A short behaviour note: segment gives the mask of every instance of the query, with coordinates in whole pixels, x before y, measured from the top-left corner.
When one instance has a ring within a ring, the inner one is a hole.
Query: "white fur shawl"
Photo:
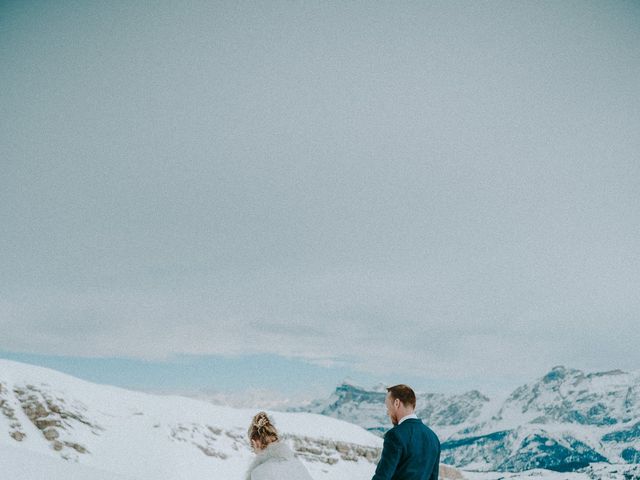
[[[293,452],[286,443],[279,441],[270,444],[255,457],[249,468],[246,476],[246,480],[281,480],[284,478],[295,480],[312,480],[303,464],[296,458]]]

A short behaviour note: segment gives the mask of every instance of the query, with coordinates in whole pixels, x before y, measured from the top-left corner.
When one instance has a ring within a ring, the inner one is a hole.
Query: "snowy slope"
[[[22,473],[8,478],[57,478],[38,474],[38,468],[60,472],[60,478],[102,478],[100,472],[108,472],[108,478],[149,479],[183,479],[242,478],[248,464],[253,456],[246,439],[246,430],[255,411],[234,409],[176,396],[156,396],[88,382],[48,369],[0,359],[0,466],[11,465]],[[316,479],[340,479],[371,478],[381,446],[381,439],[352,424],[308,413],[270,412],[283,437],[297,452]],[[76,465],[74,477],[68,475],[70,465]],[[22,468],[28,462],[29,469]]]
[[[89,467],[73,462],[62,461],[49,455],[35,452],[15,446],[2,444],[0,448],[0,461],[2,478],[17,480],[56,479],[81,480],[136,480],[132,477],[119,475],[112,472]]]

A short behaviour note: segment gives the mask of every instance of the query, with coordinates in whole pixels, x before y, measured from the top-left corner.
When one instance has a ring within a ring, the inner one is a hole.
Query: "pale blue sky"
[[[390,382],[401,376],[444,388],[527,380],[560,363],[584,369],[639,368],[637,324],[640,312],[640,5],[636,2],[182,2],[3,1],[0,5],[0,225],[0,352],[50,356],[111,358],[114,373],[121,358],[164,365],[186,355],[205,363],[226,358],[249,380],[255,354],[287,365],[297,382],[312,372],[328,384],[346,374]],[[275,372],[270,382],[283,389]]]
[[[264,392],[266,400],[288,401],[294,403],[328,397],[339,384],[345,381],[369,388],[382,384],[391,385],[400,382],[412,385],[417,391],[428,392],[458,393],[476,387],[487,394],[509,391],[519,379],[510,378],[491,383],[478,379],[475,386],[466,381],[430,378],[420,375],[404,375],[393,373],[382,375],[353,370],[347,366],[322,366],[303,361],[270,354],[235,356],[178,355],[163,361],[157,361],[132,358],[71,357],[7,352],[0,351],[1,358],[52,368],[93,382],[158,393],[176,393],[189,395],[204,394],[225,394],[236,395],[243,392]]]

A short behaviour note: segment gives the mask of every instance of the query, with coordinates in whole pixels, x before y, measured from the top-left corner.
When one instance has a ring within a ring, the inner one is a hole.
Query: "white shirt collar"
[[[399,420],[398,425],[399,425],[406,420],[411,419],[416,419],[418,418],[416,414],[414,413],[407,415],[403,417],[403,418]]]

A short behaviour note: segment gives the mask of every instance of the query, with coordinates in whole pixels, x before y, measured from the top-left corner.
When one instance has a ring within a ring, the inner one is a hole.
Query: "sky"
[[[640,369],[640,239],[640,3],[631,1],[454,2],[169,2],[3,1],[0,11],[0,356],[50,366],[94,380],[142,389],[240,391],[257,388],[294,395],[328,392],[347,376],[364,385],[410,383],[421,391],[513,388],[561,365],[592,371]]]

